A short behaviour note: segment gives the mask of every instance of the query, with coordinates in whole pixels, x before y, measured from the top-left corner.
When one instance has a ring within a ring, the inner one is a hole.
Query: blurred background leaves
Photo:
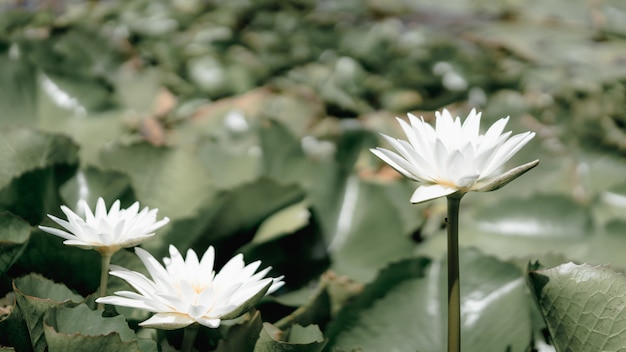
[[[216,246],[218,266],[237,252],[274,267],[272,275],[285,275],[286,287],[234,325],[217,331],[201,331],[197,346],[220,350],[237,349],[256,349],[349,351],[393,344],[400,351],[441,351],[443,322],[427,324],[427,336],[412,333],[426,318],[443,316],[423,311],[441,305],[441,258],[445,252],[444,201],[412,206],[408,201],[414,186],[369,154],[368,148],[384,144],[377,134],[402,135],[395,118],[410,111],[432,122],[435,109],[446,107],[463,117],[473,106],[483,111],[483,125],[510,114],[509,128],[515,132],[535,131],[538,135],[510,164],[540,159],[540,166],[500,191],[466,197],[461,214],[461,244],[464,248],[463,300],[478,304],[465,309],[464,342],[469,352],[486,343],[501,351],[555,350],[541,333],[545,326],[522,283],[528,260],[552,266],[568,261],[609,264],[618,272],[624,272],[626,176],[626,41],[626,8],[621,1],[520,0],[388,1],[327,0],[259,1],[142,0],[89,2],[68,0],[41,2],[0,2],[0,296],[4,296],[0,318],[1,343],[25,350],[41,348],[41,342],[30,338],[28,306],[12,283],[40,274],[85,299],[98,285],[98,258],[91,252],[63,246],[60,239],[40,233],[34,226],[49,222],[45,214],[59,215],[61,203],[73,208],[82,198],[92,205],[100,195],[109,203],[119,198],[126,206],[137,200],[173,220],[143,247],[158,257],[166,255],[168,243],[202,252],[210,245]],[[142,339],[155,339],[163,351],[180,345],[177,333],[157,334],[136,327],[146,314],[130,309],[119,309],[138,336],[134,345],[143,351],[157,348]],[[131,251],[121,251],[112,263],[142,271]],[[50,320],[47,334],[53,343],[65,344],[54,334],[66,330]],[[74,314],[63,310],[76,308],[56,308],[55,319]],[[132,339],[115,329],[125,347]],[[114,279],[111,290],[122,289],[125,283]],[[240,336],[243,343],[232,345],[229,336]],[[520,317],[511,325],[508,317]]]

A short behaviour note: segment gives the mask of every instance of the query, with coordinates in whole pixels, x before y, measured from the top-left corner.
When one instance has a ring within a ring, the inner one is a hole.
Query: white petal
[[[96,222],[94,215],[91,210],[91,209],[88,204],[85,200],[81,200],[80,203],[79,209],[83,209],[85,213],[85,222],[89,224],[95,224]],[[71,217],[69,213],[65,211],[70,209],[64,206],[61,206],[62,211],[67,215],[68,219],[68,221]],[[73,212],[70,213],[74,215],[77,217],[79,217]],[[97,199],[100,200],[101,198]]]
[[[462,126],[462,132],[465,137],[471,139],[477,139],[479,135],[480,131],[480,127],[481,113],[479,112],[477,113],[475,109],[472,109],[470,113],[464,122]]]
[[[202,325],[211,328],[218,328],[220,325],[222,320],[214,318],[209,318],[201,317],[196,319],[197,322]]]
[[[464,187],[456,182],[459,177],[465,176],[465,160],[464,156],[460,151],[456,150],[450,155],[448,157],[445,168],[446,174],[441,176],[446,177],[446,181],[450,181],[455,183],[458,187]]]
[[[268,288],[267,294],[270,294],[274,292],[283,286],[284,286],[285,282],[281,280],[285,277],[284,276],[280,276],[276,278],[273,278],[273,282],[269,289]]]
[[[494,143],[497,139],[502,133],[507,123],[508,123],[509,117],[507,117],[498,120],[490,127],[482,138],[481,143],[488,146]]]
[[[507,162],[512,157],[535,136],[535,132],[527,132],[525,133],[519,134],[512,137],[503,144],[495,153],[494,157],[482,172],[482,177],[489,177]]]
[[[115,305],[125,307],[136,308],[154,312],[154,308],[150,305],[146,304],[144,300],[131,299],[123,297],[115,296],[105,296],[107,297],[102,297],[95,299],[96,303]]]
[[[370,152],[382,160],[386,163],[404,176],[411,179],[415,180],[415,176],[407,169],[411,168],[406,160],[402,158],[397,154],[393,152],[383,148],[378,147],[375,149],[370,149]],[[405,166],[403,167],[399,165]]]
[[[86,243],[84,241],[78,240],[67,240],[62,243],[66,245],[78,247],[84,249],[91,249],[95,247],[105,247],[98,244],[94,244]]]
[[[454,193],[458,191],[458,190],[454,188],[441,185],[422,185],[417,188],[410,199],[411,203],[415,204],[442,197],[447,196]]]
[[[39,230],[40,229],[51,234],[70,240],[76,239],[76,236],[65,231],[50,227],[44,226],[39,226]]]
[[[434,158],[436,163],[437,173],[436,175],[433,175],[436,180],[442,180],[442,178],[446,178],[445,181],[451,181],[448,176],[450,176],[447,171],[447,167],[448,157],[449,153],[444,143],[439,139],[435,140],[434,153]]]
[[[191,249],[188,249],[185,261],[185,267],[189,269],[194,268],[198,269],[200,265],[199,264],[199,260],[195,251],[190,248]]]
[[[104,201],[102,197],[98,198],[94,216],[95,216],[96,220],[106,219],[107,217],[107,211],[106,206]],[[116,201],[119,202],[119,201],[120,200]]]
[[[215,250],[214,250],[213,246],[209,246],[205,253],[204,253],[200,262],[200,269],[201,269],[203,273],[211,273],[213,270],[215,254]]]
[[[119,270],[114,271],[110,271],[110,275],[118,277],[124,280],[139,292],[144,295],[153,293],[156,288],[154,282],[150,280],[144,275],[140,273],[128,270]]]
[[[161,287],[165,286],[169,286],[169,277],[168,273],[162,265],[151,255],[146,251],[139,247],[136,247],[135,250],[136,255],[138,256],[148,271],[155,283]]]
[[[169,330],[177,329],[186,327],[196,322],[196,321],[189,316],[184,314],[178,313],[158,313],[150,318],[143,322],[139,323],[140,326],[147,327]]]
[[[397,171],[404,176],[412,180],[420,182],[428,180],[420,178],[423,176],[418,169],[415,168],[414,164],[409,163],[408,161],[397,154],[393,152],[383,148],[377,148],[375,149],[370,149],[371,152],[386,163]]]

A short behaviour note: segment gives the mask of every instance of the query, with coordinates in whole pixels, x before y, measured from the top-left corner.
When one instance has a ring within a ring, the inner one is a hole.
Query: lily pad
[[[364,352],[394,349],[398,351],[445,351],[446,312],[447,307],[446,266],[444,261],[431,262],[423,258],[413,258],[392,264],[383,270],[377,278],[366,286],[362,294],[341,310],[328,329],[330,343],[328,347],[350,349],[359,348]],[[461,255],[461,295],[462,347],[464,351],[484,351],[485,345],[495,351],[525,351],[529,348],[532,328],[529,308],[530,302],[521,272],[514,266],[486,256],[475,250],[462,250]]]
[[[44,333],[44,317],[47,311],[54,307],[64,305],[75,305],[84,300],[82,296],[77,295],[69,290],[65,285],[61,284],[55,283],[39,275],[31,274],[30,275],[14,280],[13,286],[17,298],[17,302],[28,327],[32,345],[35,351],[44,351],[47,347],[47,343]]]
[[[102,311],[92,311],[86,305],[82,304],[75,307],[55,307],[48,311],[44,318],[44,328],[46,340],[50,350],[69,351],[76,350],[121,351],[151,352],[157,350],[156,342],[149,340],[139,340],[135,335],[134,331],[130,329],[122,316],[108,317],[102,317]]]
[[[564,254],[567,258],[578,258],[587,254],[588,240],[593,238],[594,222],[590,206],[577,203],[570,197],[557,194],[544,194],[524,198],[516,197],[503,198],[482,207],[471,208],[471,204],[464,204],[465,198],[461,203],[461,212],[459,242],[462,247],[476,247],[503,260],[518,257],[533,257],[537,259],[552,252]],[[440,231],[417,250],[421,253],[444,253],[446,244],[445,231]]]
[[[613,271],[607,266],[595,266],[586,264],[578,265],[570,262],[550,269],[534,271],[529,273],[529,282],[547,325],[553,343],[558,351],[616,351],[622,349],[626,344],[626,300],[625,296],[626,288],[626,280],[623,275]]]
[[[326,343],[322,333],[316,325],[310,325],[305,327],[295,324],[287,331],[282,331],[269,323],[264,323],[259,339],[255,345],[254,352],[317,352],[322,351]]]

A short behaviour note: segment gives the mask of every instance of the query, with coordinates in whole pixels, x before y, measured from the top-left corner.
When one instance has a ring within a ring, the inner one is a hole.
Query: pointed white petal
[[[102,297],[95,299],[96,303],[99,303],[120,306],[134,308],[143,309],[149,311],[154,312],[154,308],[146,303],[144,300],[131,299],[123,297],[115,296],[105,296],[107,297]]]
[[[495,153],[494,157],[482,172],[481,177],[489,177],[501,167],[512,157],[535,136],[535,132],[527,132],[525,133],[519,134],[512,137],[503,144]]]
[[[156,284],[162,287],[169,286],[169,277],[168,273],[162,265],[151,255],[146,251],[139,247],[135,247],[135,252],[144,265],[148,271],[150,275]]]
[[[140,326],[147,327],[162,329],[167,330],[172,330],[186,327],[196,322],[196,321],[187,315],[179,313],[157,313],[146,321],[139,323]]]
[[[467,138],[473,139],[477,139],[479,135],[480,131],[480,127],[481,113],[479,112],[477,113],[475,109],[472,109],[470,113],[464,122],[462,126],[462,131],[463,135]]]
[[[70,240],[76,239],[76,236],[65,231],[50,227],[44,226],[39,226],[39,230],[40,229],[51,234]]]
[[[398,153],[395,153],[383,148],[377,148],[383,150],[387,150],[386,154],[393,153],[391,154],[396,154],[396,156],[390,155],[395,161],[397,156],[401,159],[396,163],[416,178],[419,179],[430,179],[429,175],[432,175],[433,165],[431,158],[427,156],[430,152],[430,149],[423,153],[413,148],[410,144],[405,141],[399,140],[383,135],[383,136],[388,142]]]
[[[196,319],[197,322],[202,325],[211,328],[217,328],[221,325],[221,321],[220,319],[212,318],[200,317]]]
[[[493,124],[487,131],[483,137],[481,141],[482,144],[490,145],[494,143],[502,133],[509,120],[508,116],[505,118],[500,119]]]
[[[450,187],[439,185],[422,185],[417,188],[413,194],[410,201],[415,204],[442,197],[447,196],[454,193],[458,191],[457,189]]]
[[[378,148],[376,149],[370,149],[370,153],[371,152],[386,163],[397,171],[404,176],[410,179],[417,181],[421,181],[413,172],[409,171],[413,167],[407,161],[395,153],[390,151],[383,148]]]
[[[213,270],[215,254],[215,251],[213,246],[209,246],[205,253],[204,253],[200,262],[200,266],[203,273],[211,273]]]

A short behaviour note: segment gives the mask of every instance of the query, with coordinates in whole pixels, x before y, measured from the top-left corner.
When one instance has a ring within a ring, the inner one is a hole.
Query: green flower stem
[[[106,296],[107,285],[108,279],[108,273],[110,265],[111,258],[113,253],[101,252],[101,273],[99,290],[98,297],[102,297]],[[104,309],[104,304],[98,302],[97,309]]]
[[[461,325],[460,312],[460,292],[459,269],[458,223],[460,203],[463,194],[454,194],[447,197],[447,221],[448,247],[448,342],[448,352],[459,352],[460,348],[461,334],[460,329]]]
[[[184,352],[190,352],[193,350],[193,346],[199,329],[199,324],[195,323],[188,326],[184,329],[183,341],[181,351]]]

